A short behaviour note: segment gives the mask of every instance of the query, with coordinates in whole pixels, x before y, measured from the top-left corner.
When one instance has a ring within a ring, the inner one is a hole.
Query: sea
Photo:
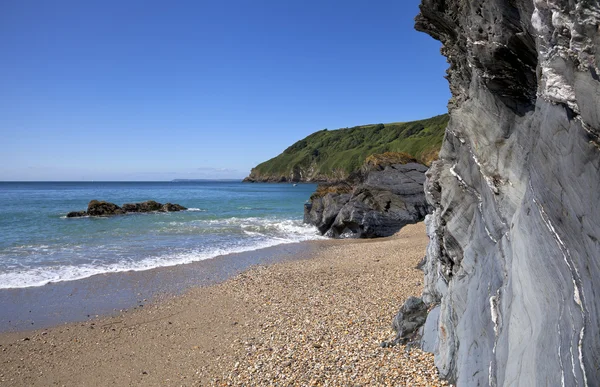
[[[310,184],[253,184],[236,181],[186,181],[182,182],[0,182],[0,289],[38,287],[46,284],[81,279],[104,273],[139,271],[194,262],[234,253],[240,253],[280,245],[322,238],[314,227],[303,224],[303,206],[317,186]],[[149,200],[181,204],[189,209],[183,212],[131,214],[109,217],[66,218],[67,212],[85,210],[91,199],[108,201],[119,205]]]

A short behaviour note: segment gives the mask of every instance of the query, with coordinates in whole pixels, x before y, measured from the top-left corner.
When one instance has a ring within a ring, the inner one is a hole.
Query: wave
[[[169,253],[153,257],[147,257],[136,261],[128,258],[112,263],[104,263],[96,261],[77,265],[70,264],[46,266],[12,268],[10,272],[0,273],[0,289],[36,287],[51,283],[78,280],[101,274],[134,271],[141,271],[161,267],[172,266],[200,261],[223,255],[239,253],[261,249],[273,246],[324,238],[319,235],[315,227],[303,224],[298,220],[267,218],[241,218],[233,217],[224,219],[195,221],[203,223],[204,227],[211,226],[218,228],[225,227],[239,230],[240,235],[230,241],[229,246],[221,247],[192,248],[185,252]],[[44,245],[39,245],[34,248],[44,250],[50,246]],[[22,246],[32,250],[34,246]]]
[[[189,208],[185,211],[194,212],[204,212],[208,211],[206,209],[196,208]]]

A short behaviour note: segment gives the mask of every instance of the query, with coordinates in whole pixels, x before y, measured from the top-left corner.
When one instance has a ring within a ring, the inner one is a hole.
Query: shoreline
[[[178,296],[193,288],[209,286],[223,282],[256,265],[268,265],[291,260],[309,259],[323,244],[334,240],[310,240],[300,242],[288,243],[236,253],[221,255],[211,258],[189,263],[155,267],[151,269],[101,273],[84,278],[50,283],[40,286],[0,289],[0,333],[26,331],[47,328],[73,322],[81,322],[102,316],[110,316],[125,310],[136,309],[143,305]]]
[[[423,256],[427,242],[423,223],[404,227],[395,237],[372,240],[311,241],[315,250],[301,252],[303,258],[254,267],[217,284],[190,288],[185,293],[154,302],[137,309],[86,321],[59,325],[45,330],[0,333],[0,384],[31,386],[56,384],[61,385],[200,385],[373,385],[447,385],[438,380],[432,356],[417,349],[407,350],[401,345],[382,349],[379,344],[394,337],[390,322],[406,298],[421,293],[423,273],[414,268]]]

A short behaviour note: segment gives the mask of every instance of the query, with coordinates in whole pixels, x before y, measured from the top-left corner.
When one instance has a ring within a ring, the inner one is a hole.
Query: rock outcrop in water
[[[600,6],[598,1],[554,0],[423,0],[415,27],[441,41],[450,65],[447,76],[453,96],[449,104],[451,116],[440,156],[428,173],[426,197],[435,210],[426,220],[430,240],[425,265],[424,301],[432,308],[424,329],[423,345],[436,353],[436,363],[442,375],[460,386],[600,386],[600,75]]]
[[[368,163],[378,155],[369,158],[360,173],[353,174],[347,182],[334,185],[321,185],[305,206],[304,213],[304,221],[317,227],[321,233],[333,237],[344,236],[348,237],[369,238],[391,236],[407,224],[412,224],[423,220],[428,210],[423,189],[427,167],[412,160],[405,164],[379,160],[375,163]]]
[[[147,201],[139,203],[127,203],[120,207],[116,204],[104,201],[93,200],[88,203],[87,211],[76,211],[67,213],[67,218],[90,216],[109,216],[120,215],[128,213],[166,212],[172,212],[186,210],[187,208],[177,204],[168,203],[162,204],[155,201]]]

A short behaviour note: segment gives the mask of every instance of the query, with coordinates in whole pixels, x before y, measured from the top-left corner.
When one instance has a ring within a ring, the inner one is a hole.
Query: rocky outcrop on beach
[[[348,237],[369,238],[389,236],[400,230],[404,225],[416,223],[423,220],[428,210],[423,189],[427,167],[412,160],[402,160],[410,162],[403,164],[392,161],[370,164],[368,159],[361,171],[352,175],[347,182],[331,185],[320,185],[304,208],[304,223],[315,225],[322,234],[332,237]]]
[[[436,364],[442,375],[459,386],[537,386],[600,386],[600,232],[600,68],[600,5],[598,1],[556,0],[519,0],[509,1],[423,0],[415,27],[441,41],[450,65],[447,76],[452,94],[449,106],[451,116],[440,155],[427,174],[426,195],[435,212],[426,219],[430,241],[424,266],[425,278],[424,300],[431,310],[424,328],[423,345],[435,353]]]
[[[87,211],[79,211],[69,212],[67,215],[68,218],[88,216],[109,216],[120,215],[128,213],[166,212],[173,212],[187,210],[187,208],[178,204],[168,203],[162,204],[155,201],[147,201],[139,203],[128,203],[124,204],[120,207],[116,204],[104,201],[93,200],[88,203]]]

